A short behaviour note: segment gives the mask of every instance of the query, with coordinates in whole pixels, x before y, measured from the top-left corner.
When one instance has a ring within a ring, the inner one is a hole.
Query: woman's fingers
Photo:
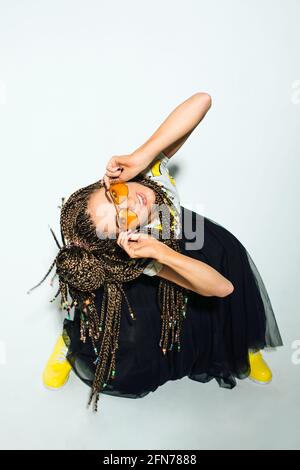
[[[125,250],[129,255],[131,258],[133,255],[133,251],[134,251],[130,245],[129,247],[128,238],[129,235],[126,231],[123,238],[123,247]]]
[[[117,242],[128,254],[132,258],[151,258],[155,257],[156,250],[151,240],[150,239],[153,238],[148,235],[140,232],[138,233],[134,233],[127,231],[120,232],[118,238]]]
[[[103,182],[107,190],[110,188],[110,181],[109,177],[108,177],[105,175],[104,174],[103,181]]]
[[[137,240],[139,239],[141,234],[139,233],[130,233],[129,236],[129,240]]]
[[[106,175],[110,177],[115,177],[120,175],[121,174],[121,170],[115,169],[117,170],[112,170],[106,169]]]
[[[109,164],[106,166],[106,170],[108,170],[114,172],[122,169],[120,168],[122,167],[113,164]]]
[[[120,232],[120,233],[117,240],[118,245],[120,246],[128,253],[130,257],[134,257],[134,249],[133,247],[129,245],[129,238],[131,234],[131,232],[129,231],[123,231],[125,232]]]
[[[105,185],[106,189],[109,189],[112,181],[117,181],[120,175],[123,170],[116,162],[112,161],[111,161],[107,164],[106,168],[105,173],[102,179],[103,184]]]
[[[105,174],[102,180],[105,185],[107,189],[109,189],[111,184],[114,183],[118,182],[120,181],[119,176],[120,173],[119,173],[112,176],[107,176],[109,175]]]
[[[112,176],[118,175],[121,173],[122,169],[120,165],[115,161],[114,160],[110,160],[107,165],[106,168],[106,172],[107,176],[114,177]]]
[[[106,169],[113,171],[114,171],[121,168],[118,159],[115,157],[113,157],[108,160],[106,165]]]
[[[126,231],[121,231],[118,236],[117,243],[121,246],[123,246],[125,240],[128,235]]]

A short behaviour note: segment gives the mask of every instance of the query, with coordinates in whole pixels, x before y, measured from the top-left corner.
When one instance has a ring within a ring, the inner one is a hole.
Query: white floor
[[[238,386],[232,390],[221,389],[215,381],[205,384],[197,383],[186,378],[167,383],[155,392],[137,400],[112,397],[101,394],[98,415],[86,408],[89,388],[72,373],[66,387],[59,391],[53,392],[43,388],[40,375],[60,328],[60,322],[55,309],[50,308],[50,313],[44,311],[43,315],[34,312],[24,317],[24,324],[19,326],[27,334],[18,334],[18,346],[14,344],[13,337],[8,336],[6,343],[6,359],[0,367],[1,375],[1,448],[6,449],[187,449],[283,449],[300,448],[300,365],[294,365],[291,359],[292,351],[290,345],[295,338],[293,325],[280,325],[286,346],[265,354],[274,374],[274,381],[268,386],[257,385],[248,380],[238,381]],[[41,291],[33,303],[40,301]]]
[[[1,211],[0,254],[0,448],[5,449],[269,449],[300,449],[300,365],[292,361],[292,345],[300,339],[299,293],[300,289],[299,215],[300,145],[299,26],[300,2],[296,0],[189,1],[187,9],[180,0],[164,0],[145,10],[139,0],[108,2],[96,0],[0,1],[0,148],[2,176],[0,185]],[[41,374],[61,328],[61,319],[55,307],[47,301],[57,292],[47,282],[30,297],[25,292],[42,278],[58,251],[48,225],[59,235],[59,206],[62,198],[103,177],[108,159],[138,149],[177,106],[198,91],[211,93],[213,105],[205,119],[178,152],[170,166],[177,182],[182,205],[217,221],[239,238],[253,257],[269,292],[285,346],[266,356],[274,374],[274,382],[264,388],[245,379],[233,390],[221,389],[215,381],[203,384],[187,379],[168,383],[139,401],[101,395],[98,415],[85,408],[90,389],[73,375],[64,390],[52,392],[43,388]]]

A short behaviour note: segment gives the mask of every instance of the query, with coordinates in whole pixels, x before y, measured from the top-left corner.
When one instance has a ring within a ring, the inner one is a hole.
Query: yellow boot
[[[253,353],[249,352],[249,359],[251,370],[249,377],[251,380],[257,383],[262,384],[267,384],[271,382],[272,378],[272,373],[270,369],[264,360],[260,351]]]
[[[63,339],[62,335],[60,335],[55,345],[51,355],[47,363],[42,375],[44,386],[52,390],[56,390],[60,388],[65,385],[69,377],[70,372],[72,367],[66,358],[67,347]]]

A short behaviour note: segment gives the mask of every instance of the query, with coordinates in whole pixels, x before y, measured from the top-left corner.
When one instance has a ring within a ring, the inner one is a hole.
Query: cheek
[[[150,205],[155,203],[155,195],[154,191],[150,188],[143,186],[143,191],[147,198],[148,206],[149,207],[151,207],[152,206]]]
[[[152,210],[154,210],[155,199],[155,195],[154,191],[151,190],[149,193],[148,204],[148,213],[150,214]]]
[[[133,187],[136,192],[140,191],[146,195],[147,199],[147,207],[141,211],[140,212],[141,216],[142,214],[144,220],[146,216],[150,216],[153,204],[155,204],[155,192],[150,188],[141,184],[132,182],[134,183],[128,183],[134,185]]]
[[[96,231],[98,238],[101,238],[112,237],[116,238],[118,234],[118,230],[114,221],[113,217],[108,217],[100,220],[97,225]]]

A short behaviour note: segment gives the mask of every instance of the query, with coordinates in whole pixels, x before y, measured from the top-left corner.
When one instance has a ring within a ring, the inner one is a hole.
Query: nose
[[[135,200],[135,198],[129,194],[127,198],[123,201],[122,202],[119,206],[120,209],[127,209],[135,211],[136,207],[137,207],[138,201],[137,196]]]

